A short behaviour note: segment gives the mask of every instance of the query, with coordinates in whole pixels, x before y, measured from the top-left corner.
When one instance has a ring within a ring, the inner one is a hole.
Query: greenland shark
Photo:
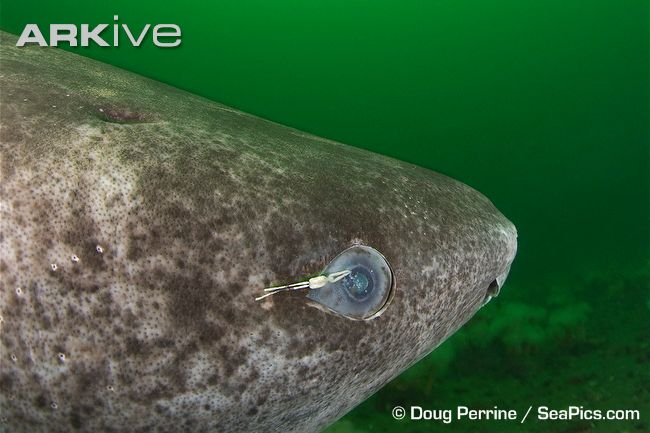
[[[54,48],[16,47],[16,37],[2,32],[0,42],[0,432],[319,432],[431,351],[472,317],[501,288],[516,253],[516,228],[479,192],[446,176],[403,162],[315,136],[235,110],[138,75]]]

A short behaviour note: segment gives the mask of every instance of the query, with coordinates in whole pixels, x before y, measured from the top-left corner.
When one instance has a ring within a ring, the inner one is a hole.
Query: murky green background
[[[473,431],[650,432],[650,357],[649,210],[649,10],[647,0],[590,1],[350,0],[255,1],[227,0],[173,2],[1,0],[0,28],[18,34],[26,23],[67,23],[112,24],[115,13],[121,22],[138,29],[146,23],[177,23],[183,30],[183,45],[176,49],[155,48],[149,36],[140,49],[129,46],[123,33],[120,48],[72,48],[75,52],[114,64],[277,122],[443,172],[465,182],[486,194],[519,228],[520,250],[503,295],[482,310],[460,333],[333,426],[328,432]],[[514,422],[414,422],[393,420],[389,411],[396,405],[453,410],[459,403],[477,408],[510,408],[525,412],[529,405],[543,404],[560,410],[570,404],[598,409],[641,409],[641,421],[572,421],[541,423],[530,417],[524,427]]]

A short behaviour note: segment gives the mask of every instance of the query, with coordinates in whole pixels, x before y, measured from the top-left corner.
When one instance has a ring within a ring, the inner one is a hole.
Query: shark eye
[[[333,282],[329,282],[317,290],[309,290],[307,298],[334,312],[351,319],[360,320],[367,320],[378,316],[384,311],[392,297],[393,283],[393,274],[389,264],[382,254],[370,247],[364,246],[354,246],[345,250],[333,259],[323,271],[324,276],[346,271],[345,276]]]
[[[351,299],[361,302],[365,300],[372,295],[374,287],[373,275],[373,271],[361,266],[357,266],[350,270],[351,273],[342,279],[340,284]]]

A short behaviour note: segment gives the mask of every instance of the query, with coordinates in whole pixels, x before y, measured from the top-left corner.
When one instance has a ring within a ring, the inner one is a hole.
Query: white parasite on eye
[[[351,274],[349,270],[344,270],[325,275],[320,275],[309,279],[309,280],[291,284],[266,288],[264,290],[265,294],[254,299],[258,301],[280,292],[286,291],[306,289],[306,288],[313,289],[318,289],[323,287],[329,283],[334,283]]]
[[[55,263],[51,263],[50,266],[52,271],[56,271],[58,268],[57,264]]]
[[[64,353],[60,353],[58,354],[58,358],[61,362],[65,362],[66,358],[66,357]]]
[[[79,258],[77,255],[73,254],[71,257],[71,261],[75,263],[79,262],[80,259]]]
[[[97,253],[102,254],[104,251],[103,247],[101,245],[97,245],[95,249]]]
[[[22,293],[22,289],[21,287],[17,287],[15,290],[15,292],[17,296],[21,296],[23,292]]]

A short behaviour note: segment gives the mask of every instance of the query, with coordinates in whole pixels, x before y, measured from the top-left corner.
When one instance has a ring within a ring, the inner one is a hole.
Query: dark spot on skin
[[[128,356],[143,356],[147,354],[148,350],[145,344],[140,340],[136,338],[132,337],[128,337],[125,341],[125,351]]]
[[[100,294],[98,299],[100,303],[106,306],[110,306],[113,302],[113,299],[111,294],[109,291],[105,291]]]
[[[40,409],[44,409],[48,405],[48,401],[47,397],[43,394],[41,392],[36,398],[34,404],[35,402],[36,407]]]
[[[135,401],[148,404],[152,404],[162,399],[166,399],[171,398],[174,394],[171,388],[166,385],[161,384],[151,391],[146,393],[143,395],[133,395],[132,398]]]
[[[259,339],[260,343],[269,343],[269,342],[271,338],[271,331],[269,327],[266,327],[262,329]]]
[[[260,377],[260,375],[259,370],[255,367],[251,367],[251,369],[250,373],[246,379],[247,384],[253,386],[257,382]]]
[[[1,374],[0,375],[0,389],[4,394],[8,394],[12,391],[14,382],[14,378],[8,373],[3,373]]]
[[[130,308],[126,308],[128,309],[125,309],[122,315],[122,320],[125,325],[129,328],[134,329],[138,328],[141,325],[137,317],[132,311]]]
[[[123,204],[124,202],[123,198],[121,193],[116,193],[112,195],[106,201],[106,208],[111,209],[115,207],[119,204]]]
[[[214,373],[216,374],[213,374],[207,378],[206,383],[211,386],[216,386],[220,383],[220,379],[218,374]]]
[[[199,342],[206,344],[211,344],[219,340],[223,337],[225,333],[222,328],[218,325],[213,324],[209,323],[205,323],[203,327],[201,328],[199,336]]]
[[[162,338],[157,339],[155,343],[155,346],[159,348],[170,348],[174,346],[175,344],[174,340],[170,338],[166,338],[162,337]]]
[[[169,305],[171,315],[177,322],[185,327],[194,325],[200,322],[202,326],[207,309],[211,307],[212,301],[211,296],[215,285],[205,276],[198,272],[193,272],[188,275],[178,273],[170,275],[166,280],[168,281],[167,288],[172,299]]]
[[[132,234],[129,238],[128,248],[127,253],[127,258],[130,260],[137,260],[143,256],[145,252],[143,245],[146,240],[146,235],[140,235]]]
[[[81,411],[84,415],[88,416],[92,415],[95,411],[96,406],[97,407],[101,407],[103,404],[102,400],[98,398],[95,398],[94,402],[94,406],[89,404],[85,404],[81,406]]]
[[[104,302],[100,299],[97,305],[93,306],[92,313],[92,317],[99,319],[110,319],[112,316],[111,304]],[[104,292],[100,297],[103,295],[108,294],[110,300],[110,293]]]
[[[258,412],[258,408],[254,406],[253,406],[247,411],[247,415],[250,416],[256,415]]]
[[[52,346],[53,352],[58,353],[67,353],[67,352],[64,345],[58,344],[56,344]]]
[[[82,426],[82,419],[78,411],[74,410],[70,413],[69,422],[70,420],[70,425],[76,430],[80,429]]]
[[[94,392],[97,388],[99,383],[106,381],[106,362],[108,361],[103,360],[104,365],[98,364],[85,365],[81,363],[73,363],[70,370],[74,378],[74,384],[75,400],[79,402],[85,402],[92,401],[92,397],[96,394]]]
[[[51,327],[51,320],[50,316],[46,312],[46,310],[36,290],[32,291],[31,301],[33,313],[36,317],[41,325],[41,329],[45,330],[49,330]]]
[[[66,318],[71,321],[73,321],[82,314],[72,305],[68,305],[66,308]]]
[[[8,349],[13,349],[15,345],[14,340],[10,338],[8,334],[3,334],[5,335],[0,335],[0,341],[2,341],[2,344]]]
[[[309,372],[309,368],[307,366],[303,365],[302,364],[299,368],[298,367],[297,376],[304,380]]]

